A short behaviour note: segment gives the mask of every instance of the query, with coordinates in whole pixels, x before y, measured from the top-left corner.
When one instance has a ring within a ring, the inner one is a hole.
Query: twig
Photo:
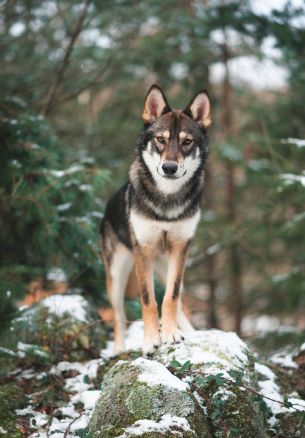
[[[85,17],[86,17],[89,4],[90,0],[84,0],[83,7],[80,14],[77,22],[73,32],[72,32],[70,40],[64,52],[64,56],[63,57],[59,68],[52,84],[49,91],[46,99],[46,103],[44,107],[41,112],[44,116],[50,113],[55,99],[58,88],[65,72],[69,63],[69,59],[73,49],[76,40],[82,30]]]
[[[80,414],[80,415],[72,420],[67,427],[64,433],[64,438],[67,438],[68,436],[68,434],[70,431],[71,426],[78,420],[81,418],[82,414]]]
[[[250,387],[246,385],[242,384],[238,384],[235,381],[225,377],[221,376],[221,379],[227,382],[231,385],[236,385],[239,387],[243,388],[248,391],[258,396],[269,400],[280,404],[285,407],[287,407],[285,403],[279,400],[274,399],[270,397],[264,395]],[[301,411],[294,406],[304,407],[302,405],[295,403],[291,406],[295,411],[299,412]],[[196,374],[205,376],[209,376],[208,374],[198,371],[193,374]]]

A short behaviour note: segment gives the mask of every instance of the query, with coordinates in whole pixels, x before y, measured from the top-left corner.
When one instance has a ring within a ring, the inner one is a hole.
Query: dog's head
[[[163,92],[157,85],[153,85],[148,92],[145,101],[143,115],[145,136],[141,147],[141,151],[144,161],[151,172],[155,180],[168,188],[169,184],[162,183],[162,179],[172,180],[172,181],[181,179],[181,183],[190,179],[194,174],[198,168],[202,166],[206,155],[207,141],[207,128],[211,125],[210,106],[210,100],[206,91],[199,91],[184,110],[172,110],[169,105]]]

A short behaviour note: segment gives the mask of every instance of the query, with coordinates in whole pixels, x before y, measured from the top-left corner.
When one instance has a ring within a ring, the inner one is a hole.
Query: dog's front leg
[[[158,310],[154,294],[153,281],[153,253],[152,248],[148,246],[140,247],[138,246],[135,251],[135,264],[137,277],[140,288],[140,293],[142,308],[142,312],[144,323],[144,336],[143,353],[146,355],[153,352],[156,347],[160,344],[160,340],[158,316]]]
[[[183,338],[177,324],[177,312],[179,297],[181,290],[181,286],[183,279],[186,259],[187,255],[188,241],[179,241],[171,243],[168,269],[166,290],[163,301],[162,306],[161,329],[161,339],[163,343],[171,343],[178,342]]]

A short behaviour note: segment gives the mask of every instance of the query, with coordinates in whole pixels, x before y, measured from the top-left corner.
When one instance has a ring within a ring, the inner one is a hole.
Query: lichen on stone
[[[190,392],[185,389],[179,389],[157,381],[155,385],[150,385],[141,378],[144,372],[147,372],[148,365],[146,359],[142,361],[137,360],[130,362],[120,362],[113,366],[104,378],[101,396],[94,411],[90,428],[95,438],[99,437],[112,438],[117,437],[119,432],[122,434],[137,422],[145,419],[158,423],[167,415],[174,417],[186,419],[190,425],[190,427],[195,426],[201,430],[199,435],[189,430],[190,437],[209,437],[210,435],[200,408],[194,396]],[[158,368],[163,367],[164,374],[170,373],[162,364],[158,364]],[[173,424],[173,431],[178,431],[177,424]],[[150,360],[152,367],[157,365]],[[172,380],[177,379],[175,376],[171,375]]]

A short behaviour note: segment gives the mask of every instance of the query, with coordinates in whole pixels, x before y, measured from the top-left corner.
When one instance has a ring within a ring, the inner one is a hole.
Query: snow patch
[[[172,374],[170,372],[165,366],[160,363],[156,361],[146,359],[141,357],[133,361],[132,364],[138,366],[142,371],[138,377],[138,381],[146,383],[150,386],[160,385],[164,385],[168,387],[182,391],[186,391],[188,389],[188,385]]]
[[[289,174],[290,173],[282,174],[280,175],[281,179],[283,179],[286,185],[291,184],[295,182],[299,182],[300,183],[305,187],[305,174],[303,171],[303,175]]]
[[[77,376],[68,378],[65,379],[65,387],[69,392],[76,393],[80,393],[89,390],[94,385],[85,382],[85,376],[87,376],[89,380],[96,378],[98,367],[105,362],[101,359],[96,359],[85,363],[81,363],[75,362],[74,363],[68,362],[61,362],[51,368],[50,374],[61,375],[65,372],[73,370],[79,373]]]
[[[0,352],[11,356],[16,356],[16,353],[13,351],[9,349],[4,347],[0,347]]]
[[[247,336],[255,335],[262,336],[271,332],[278,330],[280,326],[280,321],[277,317],[273,316],[266,315],[254,316],[249,315],[244,318],[242,322],[242,332]]]
[[[206,253],[208,255],[213,255],[220,251],[222,249],[222,245],[219,243],[217,243],[207,248]]]
[[[89,191],[91,191],[93,188],[93,186],[89,184],[81,184],[79,187],[80,190],[84,192]]]
[[[70,209],[70,208],[72,204],[71,202],[67,202],[69,203],[65,203],[63,204],[57,205],[57,210],[61,212]]]
[[[144,322],[139,320],[132,323],[128,328],[126,332],[125,341],[127,351],[132,350],[137,350],[141,348],[143,340],[144,334]],[[114,346],[114,341],[108,341],[105,349],[101,350],[101,356],[107,358],[113,356]]]
[[[145,433],[154,432],[164,433],[165,432],[171,432],[175,433],[175,436],[182,437],[183,435],[177,431],[173,432],[172,430],[173,426],[175,429],[179,428],[186,432],[193,432],[188,422],[185,418],[174,416],[168,414],[164,414],[161,418],[159,422],[154,421],[145,419],[136,421],[131,427],[125,428],[124,432],[125,433],[116,438],[126,438],[134,436],[139,436]]]
[[[262,364],[256,362],[255,365],[255,371],[261,375],[269,379],[270,380],[274,380],[276,377],[273,371],[268,367]]]
[[[94,408],[96,403],[100,396],[100,391],[98,390],[86,390],[82,392],[79,398],[79,400],[74,397],[73,398],[73,402],[79,401],[83,403],[84,405],[84,409],[89,410],[95,409]]]
[[[282,139],[281,142],[283,144],[291,144],[295,145],[300,148],[301,148],[305,147],[305,139],[292,138],[290,137],[286,139]]]
[[[74,165],[64,170],[52,170],[48,171],[51,175],[56,177],[59,178],[81,171],[84,169],[82,165]]]
[[[263,397],[272,414],[271,418],[268,418],[268,422],[271,427],[275,426],[277,422],[277,416],[288,412],[291,413],[295,412],[296,410],[301,411],[305,411],[305,401],[298,398],[297,394],[292,394],[288,397],[288,401],[295,406],[291,408],[287,408],[281,404],[284,400],[280,392],[280,388],[275,381],[277,377],[273,371],[268,367],[264,365],[259,363],[255,363],[255,369],[264,379],[259,381],[258,384],[260,389],[260,393]]]
[[[33,344],[27,344],[20,341],[19,341],[17,345],[17,356],[21,358],[23,358],[25,357],[27,353],[31,353],[37,355],[41,357],[48,357],[48,354],[40,349],[37,345]]]
[[[67,281],[67,277],[63,269],[59,268],[53,268],[49,270],[47,274],[47,280],[50,281],[59,282],[63,282]],[[66,203],[65,205],[67,205]]]
[[[189,360],[192,365],[199,365],[203,369],[205,373],[216,374],[221,370],[225,376],[229,378],[227,371],[234,369],[237,370],[243,369],[249,365],[248,360],[248,356],[249,350],[245,343],[233,332],[224,332],[217,330],[209,330],[207,331],[195,331],[184,334],[185,342],[175,345],[173,350],[165,345],[161,346],[159,352],[162,361],[168,366],[173,359],[177,360],[182,364]]]
[[[297,364],[293,361],[292,354],[287,352],[288,351],[285,351],[274,354],[275,355],[271,356],[270,361],[276,364],[286,368],[298,368]]]
[[[64,438],[67,428],[70,427],[69,437],[77,437],[78,433],[73,433],[87,427],[92,416],[92,412],[99,397],[100,391],[93,389],[93,385],[90,381],[96,378],[98,367],[105,362],[101,359],[96,359],[84,363],[74,362],[61,362],[51,368],[50,373],[65,378],[65,383],[64,388],[71,394],[69,402],[64,406],[60,407],[59,411],[63,418],[59,419],[54,416],[50,419],[50,417],[34,410],[31,405],[21,410],[16,410],[16,414],[21,416],[28,415],[35,419],[36,423],[37,431],[30,435],[31,438],[45,438],[49,437],[56,438]],[[80,373],[75,377],[64,377],[64,373],[72,370]],[[84,404],[83,408],[84,410],[80,415],[79,411],[75,409],[75,404],[80,402]],[[48,434],[44,431],[47,421],[51,423],[48,429]],[[71,424],[72,419],[76,420]],[[89,382],[85,384],[85,380]]]
[[[48,309],[49,313],[54,314],[58,317],[63,317],[65,313],[71,315],[75,319],[82,322],[87,322],[86,312],[87,304],[86,300],[82,296],[78,295],[62,295],[58,294],[56,295],[50,296],[40,301],[40,305]]]

